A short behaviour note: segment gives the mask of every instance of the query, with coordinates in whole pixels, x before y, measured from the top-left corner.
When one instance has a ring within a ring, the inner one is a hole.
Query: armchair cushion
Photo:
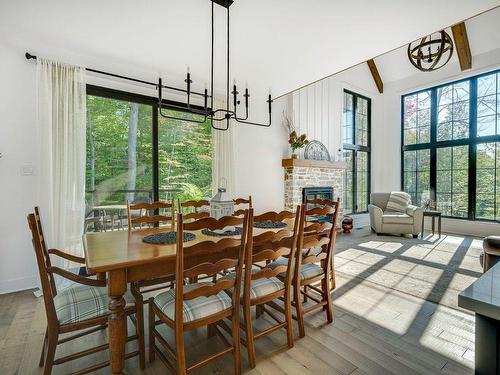
[[[409,205],[407,209],[406,210],[406,214],[411,216],[415,216],[419,214],[421,212],[423,212],[423,208],[412,205]]]
[[[106,287],[95,287],[78,284],[74,284],[63,290],[56,295],[54,299],[54,303],[58,319],[60,324],[67,324],[79,322],[89,319],[96,318],[108,315],[108,309],[109,301],[108,292]],[[133,306],[135,302],[133,297],[128,291],[124,296],[127,308]]]
[[[410,195],[404,192],[396,192],[394,191],[390,193],[390,196],[385,210],[388,211],[401,212],[405,213],[410,203],[411,199]]]
[[[406,214],[406,213],[395,212],[385,211],[382,217],[382,223],[385,224],[404,224],[413,225],[414,221],[413,217]]]

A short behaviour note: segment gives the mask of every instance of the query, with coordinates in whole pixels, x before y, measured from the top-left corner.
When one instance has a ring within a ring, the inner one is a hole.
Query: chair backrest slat
[[[210,217],[210,213],[206,211],[200,211],[199,209],[202,207],[209,207],[210,205],[209,200],[188,200],[190,201],[182,202],[178,201],[179,211],[183,216],[184,221],[189,220],[198,220],[198,219]]]
[[[232,289],[235,285],[235,279],[220,279],[213,285],[206,284],[199,287],[195,289],[185,292],[183,295],[184,300],[188,300],[193,299],[199,297],[208,297],[212,295],[216,294],[222,291]]]
[[[273,211],[266,212],[262,214],[254,216],[254,222],[269,221],[267,220],[274,221],[283,221],[287,219],[294,219],[296,215],[293,212],[284,210],[278,213]]]
[[[250,196],[249,195],[248,199],[242,198],[237,198],[233,200],[235,206],[247,205],[247,207],[246,208],[241,207],[236,207],[236,208],[233,215],[235,216],[239,216],[244,214],[245,210],[247,208],[249,208],[247,209],[253,208],[252,197]]]
[[[127,202],[128,229],[131,230],[137,227],[142,228],[144,224],[149,225],[153,224],[170,223],[171,229],[175,229],[175,205],[171,202],[166,202],[159,201],[151,203],[145,202],[136,203],[136,204]],[[167,214],[160,213],[160,210],[167,211]],[[134,216],[134,212],[138,212],[137,216]]]
[[[195,221],[189,222],[184,222],[184,230],[198,230],[202,229],[217,230],[223,229],[225,227],[230,226],[234,226],[243,225],[243,218],[231,216],[227,216],[222,218],[218,220],[212,217],[201,218]],[[183,215],[183,220],[186,216],[188,215]]]

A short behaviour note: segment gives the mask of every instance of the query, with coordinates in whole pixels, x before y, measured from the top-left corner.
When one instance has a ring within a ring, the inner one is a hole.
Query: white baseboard
[[[479,237],[485,237],[491,235],[500,235],[500,223],[479,221],[471,221],[458,219],[442,218],[442,231],[446,233],[464,235]],[[425,230],[430,232],[431,228],[432,219],[426,217],[425,222]],[[436,231],[437,229],[437,219],[436,221]]]
[[[10,293],[30,289],[38,287],[38,279],[35,275],[26,277],[8,280],[4,280],[0,281],[0,294]]]

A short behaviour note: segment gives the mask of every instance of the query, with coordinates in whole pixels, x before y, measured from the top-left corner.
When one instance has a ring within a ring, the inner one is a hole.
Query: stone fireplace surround
[[[300,159],[283,159],[282,164],[284,171],[284,181],[285,209],[293,211],[302,201],[302,189],[305,187],[333,187],[334,195],[334,199],[341,198],[341,209],[340,216],[342,213],[342,202],[344,191],[344,172],[347,167],[347,163],[338,161],[334,162]]]

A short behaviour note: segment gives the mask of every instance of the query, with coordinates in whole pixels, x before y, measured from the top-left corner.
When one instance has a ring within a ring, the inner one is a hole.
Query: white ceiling
[[[451,8],[449,0],[359,0],[355,1],[311,0],[236,0],[231,9],[232,41],[232,74],[242,86],[247,80],[254,100],[262,100],[270,87],[274,98],[425,35],[491,8],[500,4],[500,0],[454,0]],[[208,79],[209,61],[210,2],[206,0],[91,0],[82,1],[61,0],[0,0],[0,41],[31,52],[64,61],[156,81],[159,71],[166,75],[169,83],[179,83],[189,64],[196,88],[201,89]],[[216,11],[217,27],[217,81],[219,90],[223,86],[225,15],[221,8]]]
[[[495,9],[487,12],[470,19],[465,22],[470,47],[472,56],[475,56],[500,48],[500,8]],[[395,81],[420,74],[425,75],[429,73],[420,72],[414,68],[408,60],[407,55],[407,45],[395,50],[378,57],[375,60],[379,72],[384,83]],[[455,50],[448,64],[459,61]],[[451,29],[445,30],[452,36]],[[472,64],[474,68],[474,57]]]

